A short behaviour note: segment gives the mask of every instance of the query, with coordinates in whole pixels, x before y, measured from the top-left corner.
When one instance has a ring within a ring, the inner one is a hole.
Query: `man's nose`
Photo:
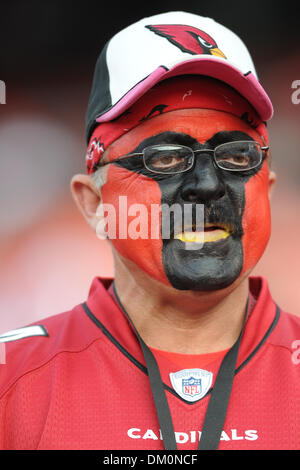
[[[212,200],[216,200],[225,195],[225,186],[219,169],[215,165],[211,155],[207,154],[200,154],[196,159],[194,167],[191,171],[187,172],[185,176],[184,182],[181,188],[181,195],[182,199],[188,202],[206,202]]]

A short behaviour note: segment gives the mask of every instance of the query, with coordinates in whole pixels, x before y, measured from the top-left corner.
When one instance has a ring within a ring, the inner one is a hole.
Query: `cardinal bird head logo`
[[[146,25],[145,27],[156,34],[165,38],[171,43],[177,47],[183,52],[195,55],[202,54],[207,54],[217,56],[226,59],[226,57],[222,51],[218,47],[214,39],[209,35],[203,31],[195,27],[184,25],[174,25],[169,24],[165,25]]]

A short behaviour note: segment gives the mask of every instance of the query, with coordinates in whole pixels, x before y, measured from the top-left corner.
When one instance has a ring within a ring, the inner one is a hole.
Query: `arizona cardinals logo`
[[[202,54],[209,54],[221,57],[226,59],[226,57],[222,51],[218,48],[217,44],[213,38],[203,31],[195,27],[184,25],[150,25],[144,26],[156,34],[165,38],[174,45],[178,47],[181,51],[195,55]]]

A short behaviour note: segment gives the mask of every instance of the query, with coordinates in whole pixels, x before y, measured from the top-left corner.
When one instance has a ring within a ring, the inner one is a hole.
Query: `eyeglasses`
[[[122,156],[115,160],[101,164],[104,166],[110,163],[116,163],[127,158],[135,156],[142,156],[144,167],[154,173],[171,175],[185,172],[189,170],[193,167],[196,153],[209,153],[213,154],[213,159],[217,167],[223,170],[235,172],[241,172],[251,170],[257,168],[262,162],[269,148],[268,146],[262,147],[258,142],[252,141],[235,141],[222,144],[213,149],[205,149],[193,150],[187,146],[172,144],[167,144],[155,145],[147,147],[140,153],[133,153]]]

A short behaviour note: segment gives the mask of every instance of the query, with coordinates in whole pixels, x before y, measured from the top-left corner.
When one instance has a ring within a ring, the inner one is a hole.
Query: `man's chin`
[[[168,280],[174,288],[181,290],[210,291],[223,289],[229,286],[238,278],[241,273],[243,265],[243,252],[241,239],[230,236],[225,239],[215,242],[205,243],[198,249],[194,249],[181,241],[177,240],[169,240],[164,242],[163,251],[163,263]]]

